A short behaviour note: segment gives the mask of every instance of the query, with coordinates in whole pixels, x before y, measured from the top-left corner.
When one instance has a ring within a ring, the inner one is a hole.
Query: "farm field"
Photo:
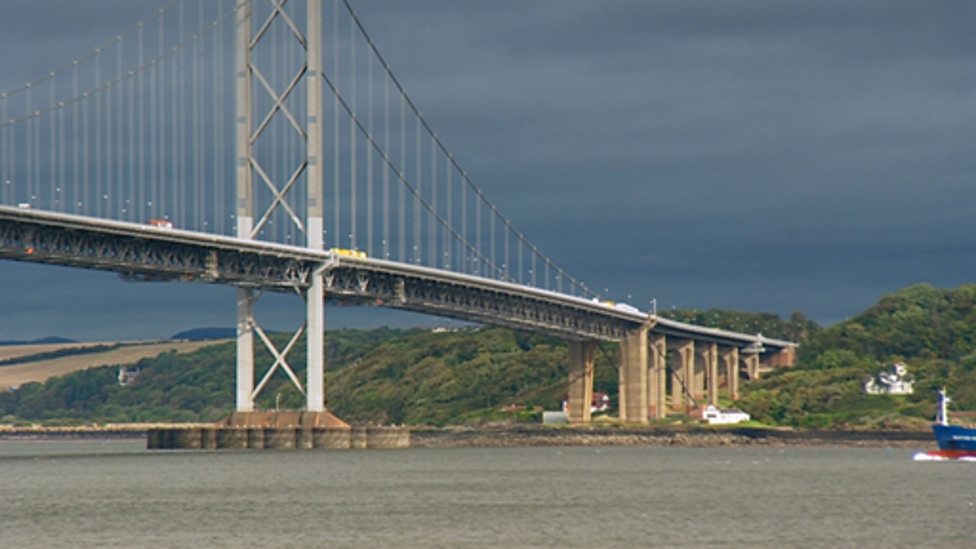
[[[0,367],[0,391],[19,386],[29,382],[42,382],[50,378],[89,368],[110,365],[129,365],[145,358],[154,357],[167,352],[174,351],[180,354],[189,353],[204,347],[220,343],[223,340],[183,341],[140,343],[115,342],[30,345],[0,347],[0,361],[43,353],[74,349],[81,350],[87,347],[121,344],[122,346],[100,352],[85,352],[78,354],[38,360]]]

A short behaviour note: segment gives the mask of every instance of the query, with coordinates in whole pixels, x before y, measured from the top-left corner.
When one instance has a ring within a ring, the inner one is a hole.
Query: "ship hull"
[[[953,455],[968,456],[976,456],[976,429],[964,427],[956,425],[943,425],[937,424],[933,426],[933,431],[939,448],[939,452]]]
[[[933,451],[928,451],[921,454],[924,457],[931,458],[927,460],[976,460],[976,451],[958,450],[935,450]],[[919,460],[918,455],[915,460]]]

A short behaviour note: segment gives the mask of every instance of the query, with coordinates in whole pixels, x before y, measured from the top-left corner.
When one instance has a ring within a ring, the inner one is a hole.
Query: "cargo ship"
[[[976,459],[976,428],[967,427],[949,424],[947,406],[950,401],[944,388],[939,390],[939,405],[936,420],[932,427],[939,450],[924,453],[931,458],[940,459]]]

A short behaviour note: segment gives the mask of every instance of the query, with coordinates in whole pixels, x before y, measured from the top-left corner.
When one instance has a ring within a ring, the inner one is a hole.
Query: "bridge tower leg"
[[[597,341],[571,341],[568,346],[569,366],[568,422],[573,423],[589,423],[591,419],[591,412],[595,356],[597,345]]]
[[[307,196],[306,232],[308,248],[323,250],[323,162],[322,78],[321,31],[322,21],[320,0],[307,0],[307,38],[306,55],[307,71],[305,76],[307,88],[306,128]],[[310,287],[306,290],[307,318],[307,371],[306,411],[319,412],[325,410],[325,362],[324,358],[325,296],[322,269],[318,268],[313,273]]]
[[[249,43],[251,34],[251,15],[245,0],[239,0],[236,13],[236,150],[237,154],[236,169],[236,225],[238,238],[251,239],[253,224],[253,194],[249,139],[252,126],[252,118],[250,66],[251,59]],[[237,385],[236,409],[239,413],[253,411],[254,363],[253,306],[255,299],[253,288],[239,288],[237,292],[237,320],[236,381]]]
[[[648,419],[647,380],[648,356],[648,335],[649,327],[645,325],[628,333],[620,345],[619,392],[619,419],[626,423],[647,423]]]
[[[254,292],[249,288],[238,288],[237,315],[237,324],[236,331],[237,337],[236,360],[236,412],[252,412],[254,404],[252,396],[254,385],[254,349],[253,316]]]
[[[725,349],[721,354],[721,358],[723,363],[728,394],[731,400],[738,400],[739,396],[739,355],[737,347],[732,346]]]
[[[657,335],[650,338],[650,362],[648,374],[648,403],[650,419],[664,419],[667,413],[666,406],[666,358],[667,354],[666,335]]]

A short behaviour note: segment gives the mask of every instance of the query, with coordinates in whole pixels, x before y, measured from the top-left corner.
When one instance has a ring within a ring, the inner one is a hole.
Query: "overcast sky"
[[[976,3],[969,1],[753,1],[453,0],[435,1],[357,0],[353,5],[404,85],[448,146],[505,214],[543,250],[575,276],[619,299],[645,309],[653,297],[662,308],[725,308],[788,314],[797,309],[826,325],[858,313],[887,292],[922,281],[944,288],[970,282],[976,269],[976,177]],[[234,321],[234,290],[215,286],[123,283],[111,274],[2,262],[0,266],[0,340],[59,335],[87,339],[162,337],[195,326],[231,326]],[[3,90],[40,75],[117,34],[164,2],[127,0],[3,0],[0,5],[0,86]],[[408,322],[418,317],[329,308],[330,326]],[[263,317],[272,328],[292,324],[304,310],[299,300],[280,298],[265,304]]]

